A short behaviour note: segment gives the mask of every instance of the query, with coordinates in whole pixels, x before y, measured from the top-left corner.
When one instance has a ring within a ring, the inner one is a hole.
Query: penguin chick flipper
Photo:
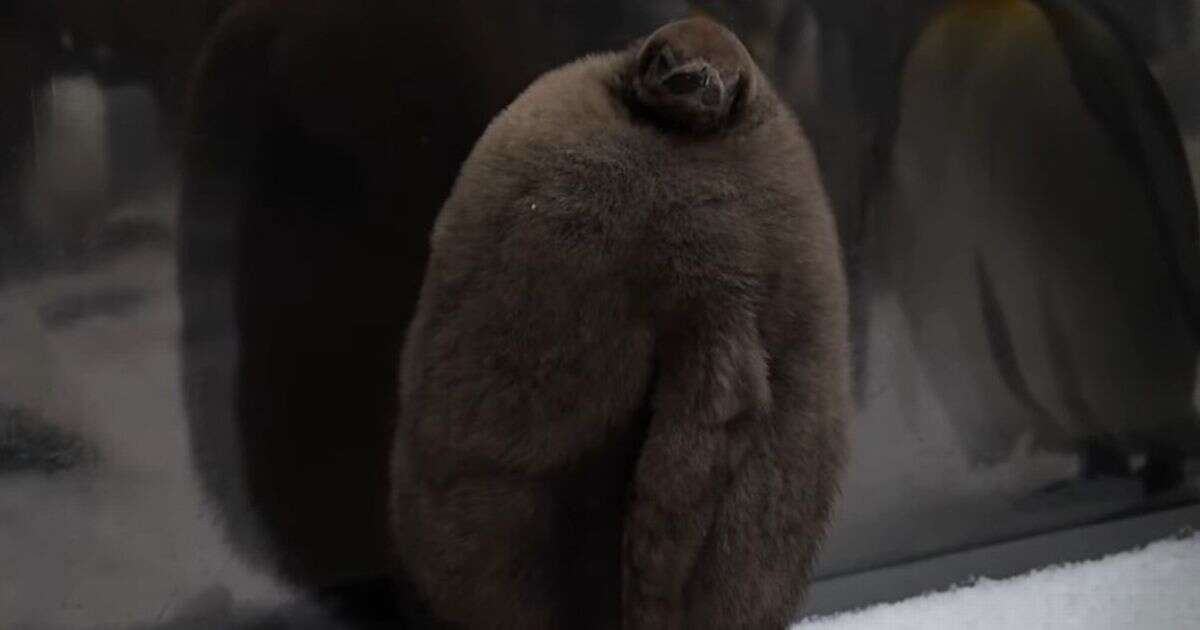
[[[706,543],[725,534],[714,529],[715,518],[739,451],[744,451],[749,434],[743,425],[766,422],[771,404],[765,353],[751,314],[746,314],[728,330],[708,329],[712,322],[696,323],[705,317],[695,315],[660,343],[659,376],[652,395],[653,415],[634,475],[631,501],[625,517],[622,593],[624,628],[692,628],[684,593]]]

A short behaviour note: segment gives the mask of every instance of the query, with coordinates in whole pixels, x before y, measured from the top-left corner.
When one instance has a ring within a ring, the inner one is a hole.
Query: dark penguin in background
[[[784,629],[800,608],[810,566],[826,527],[843,458],[843,425],[850,403],[846,292],[835,228],[807,140],[736,37],[712,21],[693,19],[667,25],[630,50],[588,57],[542,76],[494,120],[468,158],[434,228],[430,263],[403,355],[401,414],[394,450],[392,519],[401,570],[447,628]]]
[[[1148,491],[1164,490],[1182,483],[1184,451],[1197,445],[1198,426],[1192,398],[1196,374],[1200,264],[1195,198],[1178,132],[1160,90],[1135,52],[1101,16],[1075,3],[1054,0],[962,0],[951,4],[925,29],[907,61],[903,77],[900,126],[893,154],[894,206],[881,219],[888,265],[923,367],[951,420],[959,426],[967,455],[974,463],[993,464],[1008,458],[1017,447],[1083,454],[1083,476],[1130,474],[1130,453],[1146,453],[1148,460],[1142,474]]]
[[[179,232],[178,279],[182,310],[181,357],[192,452],[198,475],[239,554],[334,607],[389,624],[391,595],[387,517],[388,456],[396,422],[400,343],[416,302],[426,264],[429,230],[463,160],[489,120],[540,73],[612,40],[621,42],[664,19],[640,1],[569,10],[556,0],[401,2],[383,0],[242,0],[226,13],[203,48],[187,100]],[[616,36],[614,30],[637,27],[631,34]]]

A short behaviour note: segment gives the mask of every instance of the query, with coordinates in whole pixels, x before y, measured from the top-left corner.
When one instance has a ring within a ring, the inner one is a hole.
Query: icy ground
[[[1119,629],[1156,630],[1200,628],[1200,534],[1186,538],[1161,541],[1143,549],[1118,554],[1094,561],[1051,567],[1002,581],[984,580],[952,590],[929,594],[893,604],[886,604],[836,616],[809,620],[792,627],[796,630],[890,630],[955,628],[960,630]]]

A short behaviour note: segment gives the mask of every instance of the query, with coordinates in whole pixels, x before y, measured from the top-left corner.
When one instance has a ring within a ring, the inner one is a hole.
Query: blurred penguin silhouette
[[[890,270],[923,367],[974,463],[994,464],[1009,458],[1016,446],[1081,454],[1084,477],[1131,474],[1130,454],[1143,452],[1148,459],[1140,472],[1148,492],[1171,489],[1184,481],[1185,452],[1196,447],[1198,428],[1192,398],[1200,318],[1200,250],[1197,246],[1197,207],[1177,126],[1144,62],[1101,12],[1064,0],[961,0],[950,4],[925,28],[905,64],[901,95],[901,121],[893,155],[895,207],[879,218]]]

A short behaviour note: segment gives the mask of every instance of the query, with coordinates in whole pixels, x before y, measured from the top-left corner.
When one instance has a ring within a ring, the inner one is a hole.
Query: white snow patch
[[[1141,630],[1200,628],[1200,534],[1185,538],[1161,541],[1138,550],[1116,554],[1100,560],[1049,567],[1014,578],[998,580],[981,579],[972,584],[895,603],[876,606],[831,617],[811,618],[794,626],[793,630],[921,629],[1056,630],[1136,629]]]

